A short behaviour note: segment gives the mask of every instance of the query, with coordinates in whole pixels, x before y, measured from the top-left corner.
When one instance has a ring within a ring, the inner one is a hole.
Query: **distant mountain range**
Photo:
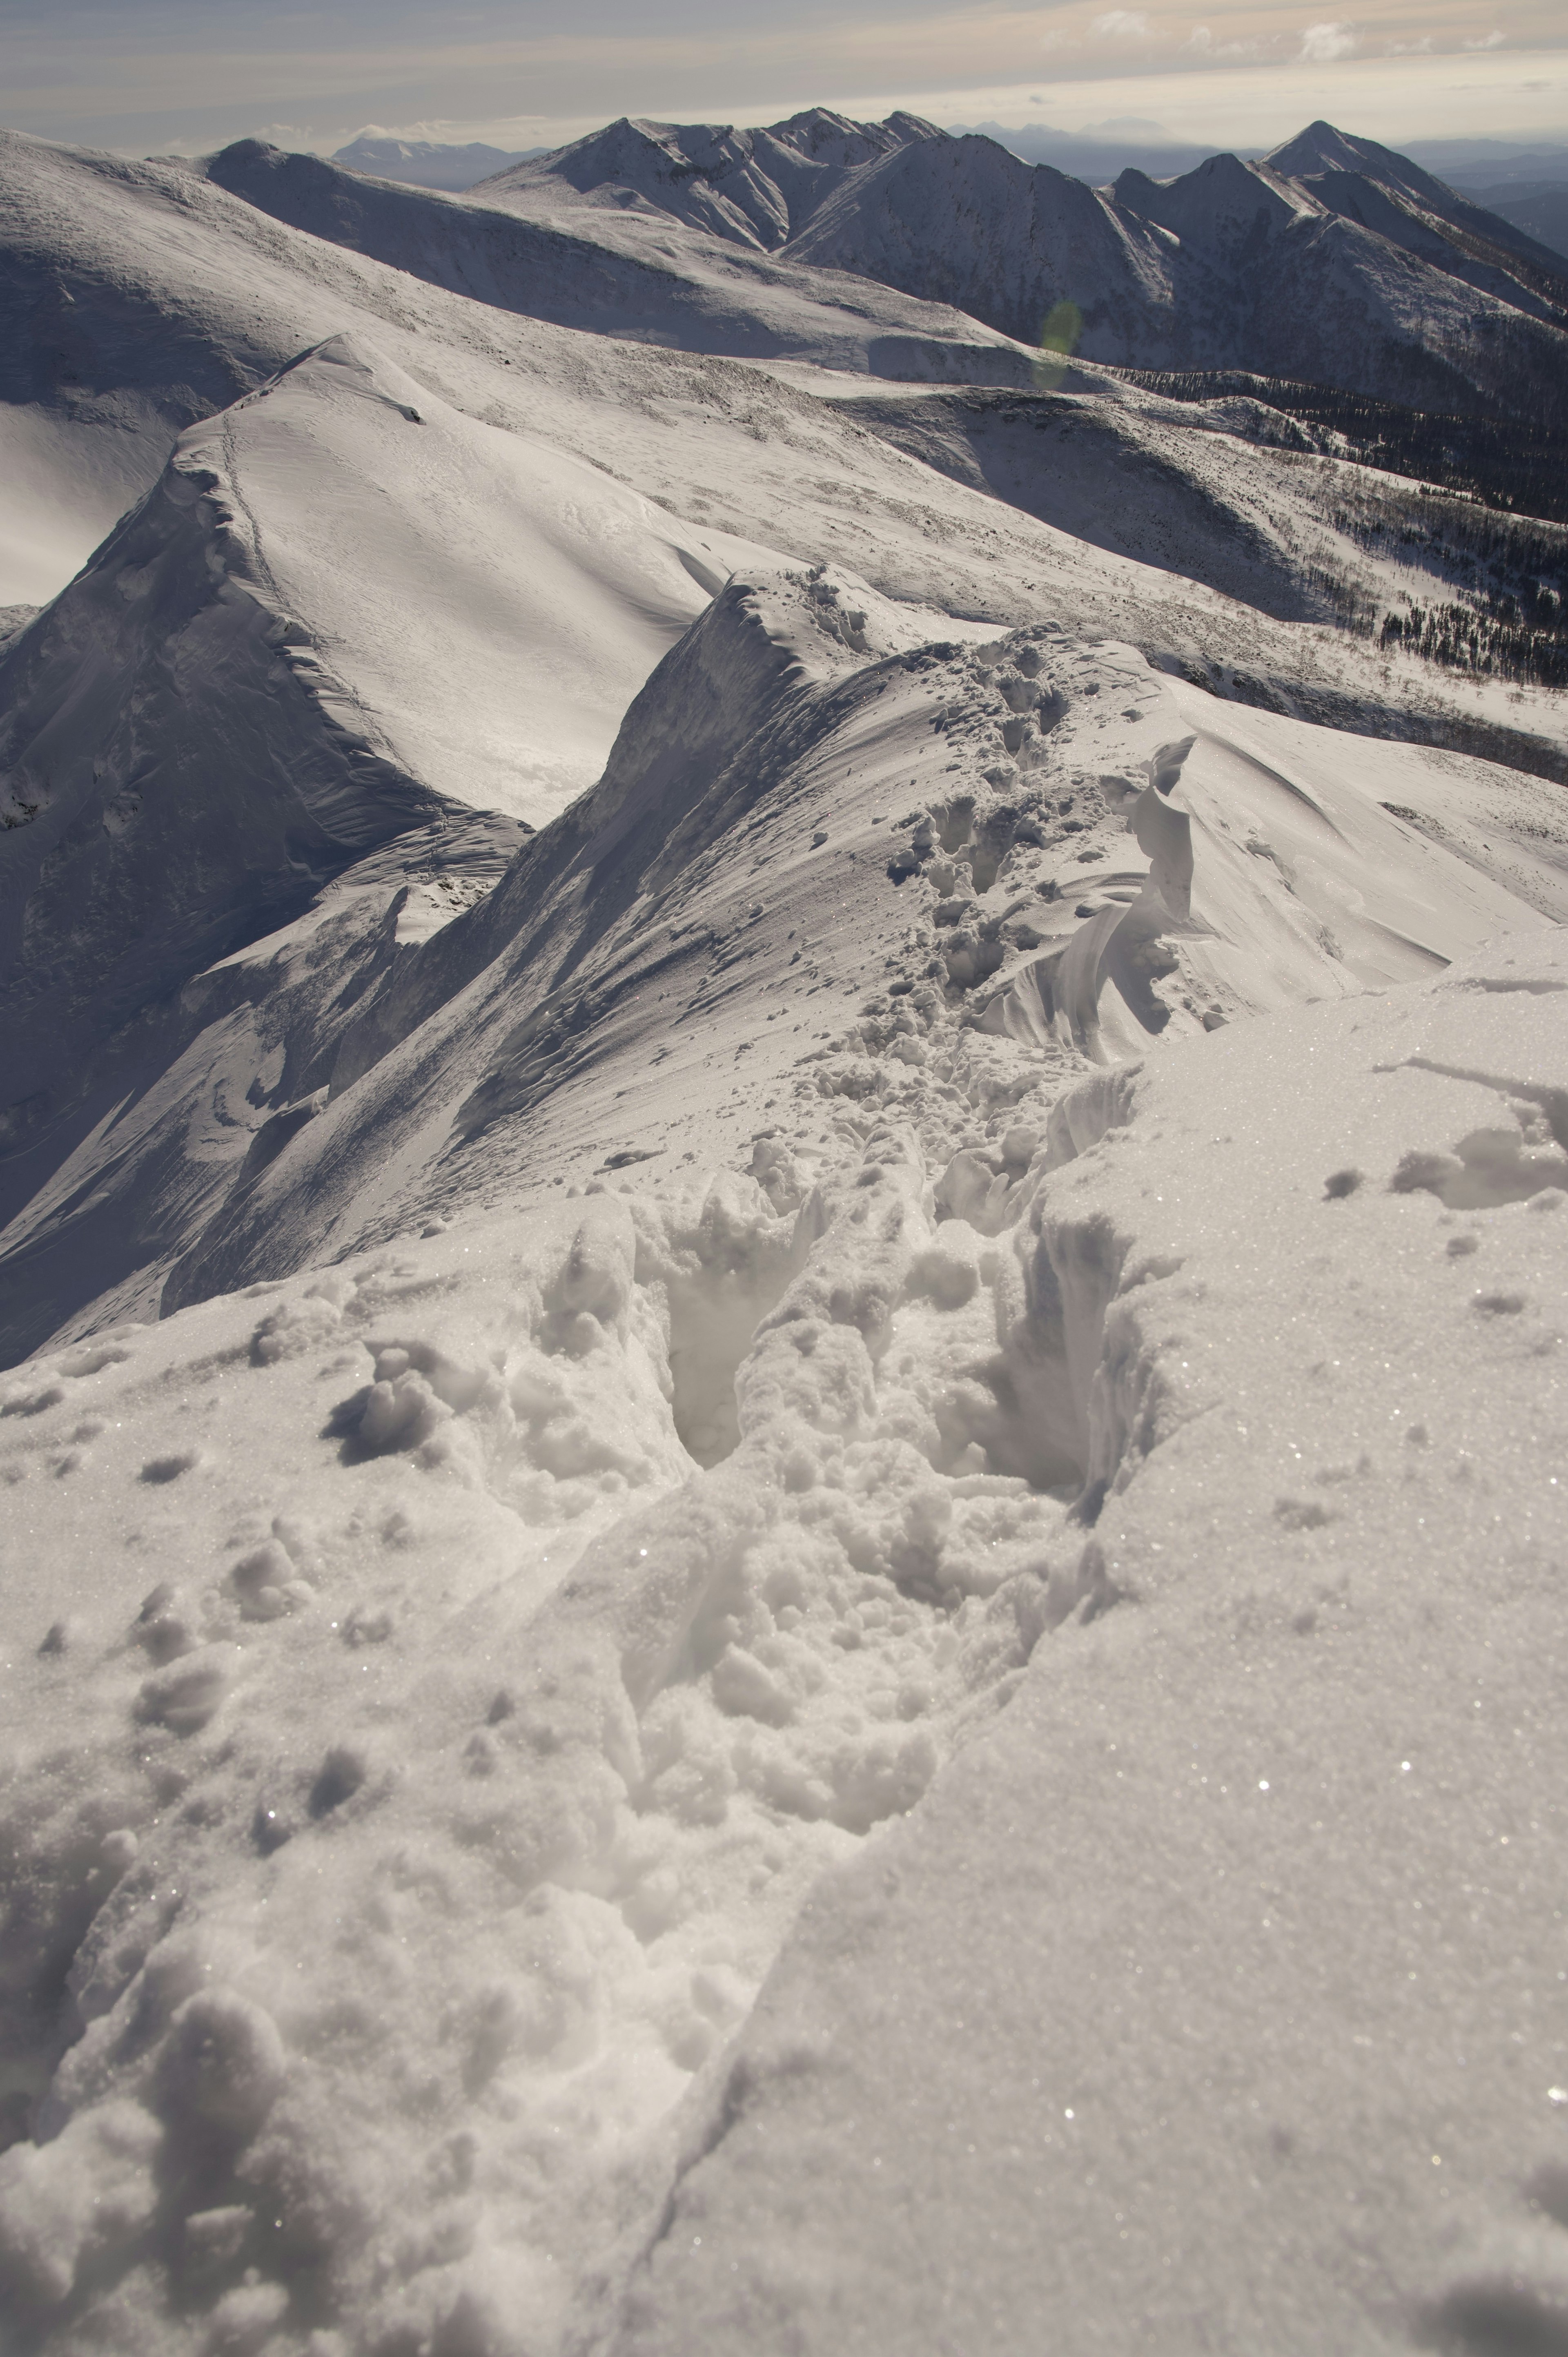
[[[1568,183],[1545,182],[1518,186],[1509,182],[1498,188],[1475,191],[1476,200],[1554,253],[1568,259]]]
[[[1568,144],[1529,148],[1495,139],[1412,142],[1402,153],[1450,185],[1560,253],[1567,252],[1568,224],[1557,192],[1568,193]],[[1011,126],[990,119],[945,126],[950,136],[986,136],[1027,164],[1048,166],[1094,186],[1108,186],[1129,168],[1160,180],[1186,174],[1208,157],[1208,147],[1158,135],[1159,126],[1130,124],[1115,135],[1070,133],[1042,123]],[[544,157],[556,151],[542,147],[512,152],[482,143],[447,144],[366,135],[336,150],[328,160],[343,168],[411,186],[460,194],[515,165]],[[1246,147],[1236,151],[1245,160],[1254,160],[1266,151]]]
[[[945,126],[952,136],[987,136],[1028,164],[1046,164],[1095,186],[1110,184],[1124,168],[1136,167],[1161,178],[1188,171],[1213,152],[1207,146],[1153,135],[1156,126],[1115,136],[1069,133],[1041,123],[1010,127],[992,118],[974,124],[955,124]]]
[[[362,135],[335,152],[330,160],[343,168],[438,190],[462,192],[490,175],[548,150],[507,151],[479,142],[454,145]]]
[[[1568,268],[1530,229],[1458,193],[1417,162],[1319,122],[1262,159],[1217,155],[1170,178],[1127,167],[1109,190],[1016,156],[988,136],[951,135],[908,113],[868,125],[819,108],[758,130],[622,120],[563,148],[505,167],[468,191],[464,221],[424,222],[418,196],[382,182],[379,196],[338,167],[243,141],[207,163],[210,178],[290,224],[485,299],[538,307],[538,268],[497,225],[498,213],[615,255],[618,284],[631,262],[662,275],[719,267],[719,253],[783,266],[778,287],[800,286],[806,269],[854,275],[955,310],[1028,346],[1052,311],[1075,319],[1080,358],[1148,371],[1251,371],[1433,411],[1554,422],[1568,412]],[[622,292],[613,332],[630,332]],[[514,299],[505,290],[515,269],[527,280]]]

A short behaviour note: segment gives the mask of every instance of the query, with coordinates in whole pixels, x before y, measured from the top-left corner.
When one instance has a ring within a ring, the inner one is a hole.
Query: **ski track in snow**
[[[211,417],[175,418],[143,387],[81,436],[136,433],[163,469],[75,582],[0,645],[9,1049],[5,1274],[0,2278],[16,2357],[620,2357],[1000,2349],[1552,2352],[1565,2310],[1560,1646],[1568,1245],[1568,856],[1557,698],[1405,687],[1302,617],[1305,500],[1280,524],[1263,452],[1196,461],[1159,403],[1081,413],[1084,473],[1018,456],[1019,422],[986,395],[844,382],[897,314],[832,312],[821,273],[690,252],[679,300],[720,321],[730,361],[648,352],[489,308],[278,223],[193,174],[6,148],[38,247],[177,215]],[[596,251],[645,266],[651,229],[522,166],[512,200],[608,221]],[[1297,710],[1220,699],[1194,683],[1197,651],[1293,675]],[[257,151],[225,159],[304,211],[345,177]],[[1185,506],[1085,513],[1131,451]],[[752,175],[721,235],[779,242],[778,181]],[[886,176],[926,135],[910,118],[845,169]],[[789,311],[795,339],[771,376],[732,359]],[[167,307],[168,250],[151,240],[137,300]]]

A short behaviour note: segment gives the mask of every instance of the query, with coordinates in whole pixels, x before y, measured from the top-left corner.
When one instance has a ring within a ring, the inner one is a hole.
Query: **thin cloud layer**
[[[233,0],[0,0],[0,78],[6,122],[47,136],[124,148],[191,150],[264,128],[295,145],[329,148],[371,124],[403,135],[530,145],[567,138],[620,113],[755,122],[823,102],[868,115],[886,102],[946,120],[1039,116],[1068,124],[1136,109],[1185,137],[1217,138],[1238,111],[1229,79],[1244,78],[1240,137],[1267,138],[1316,112],[1348,117],[1380,136],[1568,132],[1568,24],[1552,0],[1374,0],[1366,14],[1331,21],[1284,0],[1221,0],[1219,6],[1106,7],[1078,0],[1046,8],[932,0],[811,0],[767,12],[737,12],[725,0],[675,0],[656,18],[631,0],[585,0],[566,17],[552,0],[484,0],[447,16],[402,0],[332,0],[314,10],[283,0],[260,7]]]

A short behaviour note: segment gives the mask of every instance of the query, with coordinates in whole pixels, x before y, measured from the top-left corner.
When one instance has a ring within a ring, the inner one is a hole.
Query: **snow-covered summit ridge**
[[[880,124],[861,124],[825,109],[812,109],[762,130],[675,124],[627,117],[542,158],[498,173],[480,185],[477,197],[519,204],[566,189],[603,205],[644,207],[734,241],[773,252],[787,244],[825,199],[859,170],[912,143],[946,136],[936,126],[907,113],[897,112]]]
[[[803,995],[842,1010],[896,974],[918,995],[918,1020],[895,1008],[847,1034],[852,1059],[832,1092],[877,1095],[960,1037],[1010,1070],[1071,1071],[1201,1028],[1204,1021],[1422,974],[1498,925],[1535,925],[1563,904],[1547,786],[1470,761],[1461,770],[1489,814],[1479,829],[1415,748],[1359,744],[1349,795],[1336,780],[1345,741],[1328,731],[1241,712],[1158,676],[1127,648],[1075,649],[1047,626],[1013,647],[929,643],[940,619],[897,605],[834,567],[738,572],[633,699],[600,783],[525,845],[488,895],[408,893],[410,864],[359,863],[338,889],[358,893],[358,924],[312,911],[217,976],[193,976],[156,1054],[185,1094],[222,1096],[192,1171],[180,1104],[155,1090],[95,1140],[91,1121],[124,1095],[116,1075],[153,1051],[128,1035],[102,1045],[94,1098],[45,1119],[7,1265],[18,1334],[70,1294],[76,1323],[102,1319],[103,1299],[189,1301],[371,1238],[522,1167],[535,1186],[613,1140],[661,1159],[689,1151],[680,1104],[703,1105],[730,1058],[751,1089],[800,1095]],[[242,982],[254,1044],[225,1028]],[[1379,803],[1434,815],[1410,833]],[[76,1239],[69,1282],[55,1257],[64,1232]],[[1144,791],[1159,763],[1174,802]],[[43,1183],[47,1157],[71,1184]],[[278,1118],[264,1154],[252,1135]],[[438,889],[444,854],[424,855]]]

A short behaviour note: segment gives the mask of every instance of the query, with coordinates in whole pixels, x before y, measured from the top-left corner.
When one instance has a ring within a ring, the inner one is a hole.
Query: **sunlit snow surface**
[[[139,507],[1,660],[7,1098],[0,1415],[5,1889],[0,2252],[7,2357],[700,2357],[700,2352],[1553,2352],[1568,2330],[1568,1958],[1561,1911],[1568,1287],[1568,863],[1558,699],[1434,689],[1286,611],[1308,572],[1285,531],[1222,585],[1155,571],[1133,501],[1089,544],[1059,467],[1010,507],[965,476],[1007,426],[891,387],[873,434],[844,393],[513,319],[493,328],[532,373],[514,399],[484,307],[338,253],[193,179],[184,242],[150,242],[143,283],[207,269],[209,359],[234,352],[246,253],[280,339],[308,288],[309,352],[183,432]],[[1211,630],[1225,659],[1292,672],[1298,715],[1219,699],[1177,673]],[[1240,501],[1266,507],[1263,456],[1240,445],[1204,479]],[[179,176],[127,167],[118,203],[163,222]]]

